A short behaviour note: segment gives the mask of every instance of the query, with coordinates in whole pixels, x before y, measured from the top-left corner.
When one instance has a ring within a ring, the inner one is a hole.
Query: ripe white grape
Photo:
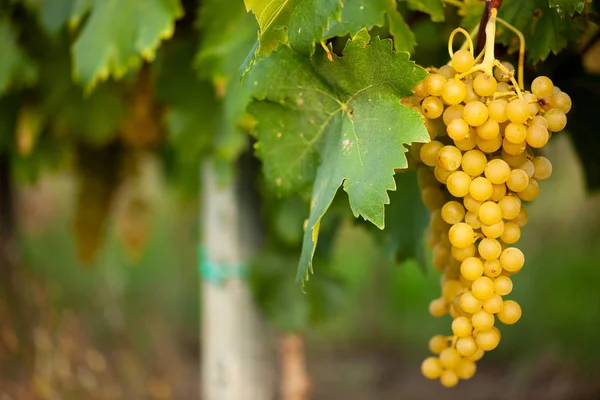
[[[488,118],[488,108],[482,102],[478,101],[469,101],[465,106],[463,116],[464,120],[470,125],[474,127],[477,127],[484,124]]]
[[[455,52],[452,58],[451,63],[452,66],[456,72],[461,73],[469,71],[473,67],[474,63],[474,58],[472,54],[467,50],[460,50]]]
[[[442,96],[443,88],[447,80],[446,78],[438,74],[430,74],[425,78],[424,82],[427,92],[432,96]]]

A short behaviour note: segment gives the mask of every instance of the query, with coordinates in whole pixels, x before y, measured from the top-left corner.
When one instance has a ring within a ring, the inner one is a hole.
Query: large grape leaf
[[[421,11],[430,14],[432,21],[439,22],[444,20],[444,5],[442,0],[403,0],[408,2],[408,5],[411,9]]]
[[[17,41],[17,34],[8,18],[0,16],[0,96],[12,86],[25,85],[35,82],[37,70],[34,64],[20,47]]]
[[[260,28],[258,54],[268,55],[281,43],[289,43],[296,52],[310,54],[314,51],[315,43],[321,41],[325,30],[328,26],[330,20],[340,20],[343,0],[244,0],[247,10],[252,11],[255,15]]]
[[[329,61],[323,51],[317,51],[312,61],[285,47],[257,63],[246,78],[253,96],[259,100],[251,104],[249,110],[256,118],[257,154],[262,158],[267,183],[282,194],[304,189],[314,180],[309,218],[303,241],[303,247],[298,276],[304,279],[312,268],[312,259],[318,238],[319,224],[340,186],[348,193],[351,207],[355,217],[361,216],[380,228],[384,228],[384,205],[389,203],[387,190],[395,190],[394,170],[408,167],[403,143],[424,142],[429,140],[421,118],[418,113],[400,104],[401,98],[411,93],[411,88],[426,76],[426,72],[410,61],[408,53],[394,53],[390,40],[375,39],[369,44],[370,37],[366,30],[361,30],[346,46],[342,57],[333,56],[333,62]]]
[[[215,154],[227,161],[232,162],[237,159],[240,153],[247,144],[247,134],[241,130],[242,125],[245,120],[245,110],[250,99],[249,91],[240,81],[239,66],[243,63],[245,55],[251,50],[256,40],[257,23],[252,14],[246,12],[243,4],[238,0],[205,0],[200,8],[198,25],[202,32],[202,38],[199,50],[195,62],[201,74],[213,82],[217,95],[221,99],[220,106],[222,111],[219,116],[219,122],[214,137],[214,146]],[[223,13],[223,7],[228,8],[228,13]]]
[[[178,0],[148,0],[141,2],[137,0],[94,0],[90,15],[81,33],[73,45],[73,70],[74,78],[82,82],[87,91],[91,91],[97,83],[110,77],[120,78],[131,69],[139,66],[143,59],[149,61],[154,59],[155,52],[161,40],[171,37],[174,31],[175,20],[183,15],[183,9]]]
[[[399,11],[395,0],[346,0],[343,6],[341,20],[337,21],[331,21],[324,35],[325,38],[349,35],[353,36],[364,28],[370,29],[375,26],[383,26],[385,22],[386,13],[389,19],[389,28],[390,34],[394,37],[395,49],[398,51],[406,51],[411,52],[414,48],[416,44],[415,37]]]

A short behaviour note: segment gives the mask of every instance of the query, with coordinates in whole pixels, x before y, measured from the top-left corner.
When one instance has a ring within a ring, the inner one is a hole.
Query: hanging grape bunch
[[[405,101],[424,115],[432,142],[412,148],[418,150],[419,165],[418,170],[422,199],[431,211],[429,245],[432,249],[434,267],[443,273],[441,297],[430,302],[429,312],[437,318],[449,313],[453,319],[450,336],[436,335],[429,341],[429,348],[435,355],[424,359],[421,368],[425,377],[439,380],[445,387],[453,387],[462,379],[469,379],[475,374],[477,361],[500,344],[501,334],[495,323],[514,324],[521,318],[522,310],[518,303],[505,297],[511,293],[513,285],[510,276],[522,270],[525,260],[522,250],[515,246],[528,219],[524,203],[532,201],[539,195],[540,182],[550,177],[553,167],[547,158],[536,155],[536,150],[545,146],[552,133],[564,129],[571,104],[571,98],[554,85],[549,78],[541,76],[534,79],[530,91],[525,91],[522,84],[523,42],[519,59],[518,83],[510,63],[497,61],[494,56],[495,25],[497,21],[514,30],[511,26],[496,17],[497,9],[491,9],[485,29],[486,37],[485,48],[478,57],[474,57],[471,36],[460,27],[451,34],[449,48],[451,63],[438,69],[430,69],[430,74],[414,88],[414,96]],[[465,34],[467,41],[461,50],[452,53],[452,40],[457,32]]]

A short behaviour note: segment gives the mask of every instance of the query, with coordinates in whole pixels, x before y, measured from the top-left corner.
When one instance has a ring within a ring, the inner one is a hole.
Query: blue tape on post
[[[211,261],[204,246],[200,245],[198,249],[198,264],[199,272],[203,279],[206,281],[216,285],[222,285],[228,279],[246,279],[249,275],[249,267],[247,263],[220,263]]]

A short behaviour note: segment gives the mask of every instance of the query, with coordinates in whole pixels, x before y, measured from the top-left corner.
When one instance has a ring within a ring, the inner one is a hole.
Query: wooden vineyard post
[[[251,170],[247,164],[253,162],[249,159],[242,158],[237,177],[224,185],[219,182],[212,162],[206,163],[202,168],[201,224],[202,228],[201,265],[201,305],[202,309],[201,330],[202,341],[201,352],[201,398],[205,400],[271,400],[275,398],[276,388],[275,363],[275,341],[264,320],[256,308],[247,279],[248,262],[262,240],[259,222],[259,211],[252,195],[254,183]]]

